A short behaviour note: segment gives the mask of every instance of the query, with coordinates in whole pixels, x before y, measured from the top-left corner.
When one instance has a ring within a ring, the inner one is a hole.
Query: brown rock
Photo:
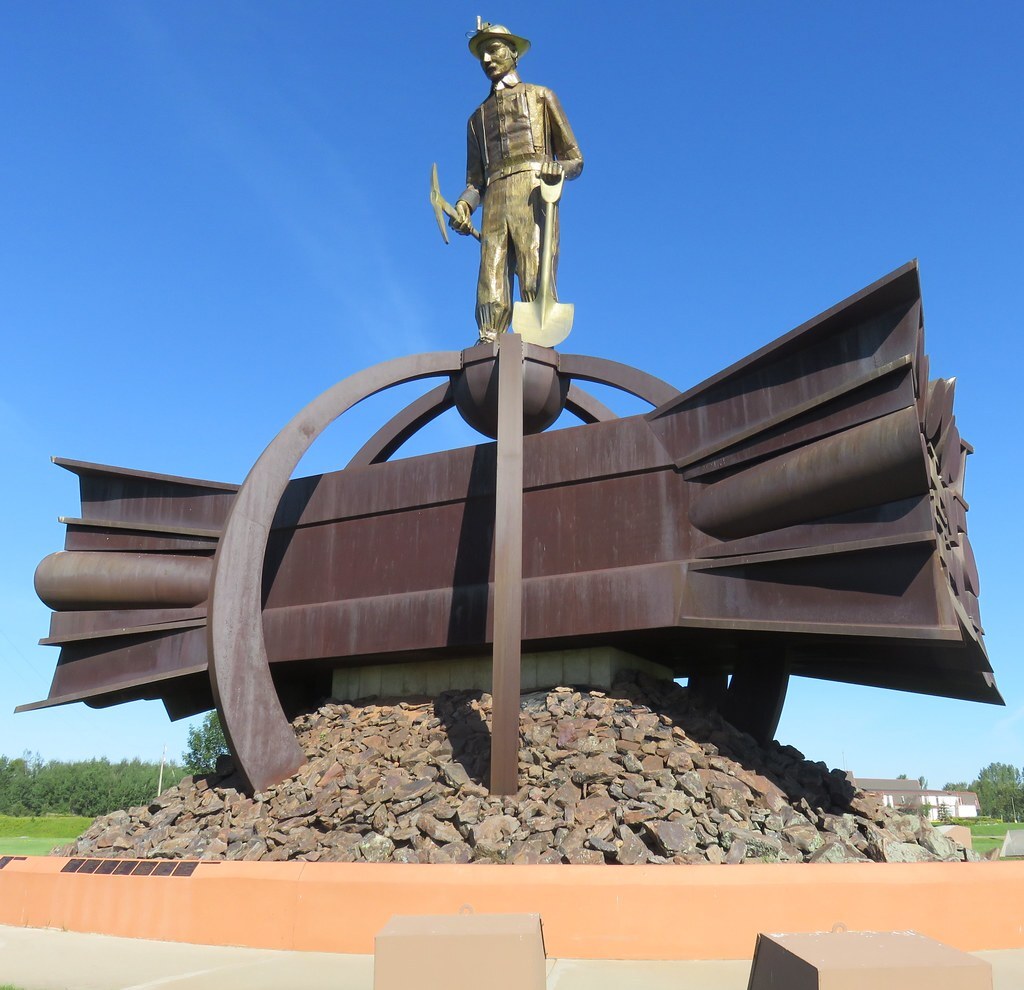
[[[552,849],[543,836],[536,835],[524,840],[518,841],[511,844],[507,859],[511,863],[521,865],[538,865],[545,861],[545,857]]]
[[[644,828],[645,833],[652,839],[656,847],[665,855],[669,857],[695,851],[697,844],[697,838],[692,828],[687,828],[678,822],[664,821],[654,821],[645,823]]]
[[[785,827],[781,834],[785,840],[791,843],[804,853],[812,853],[823,845],[823,840],[817,829],[809,823],[795,824]]]
[[[689,753],[681,749],[675,749],[670,751],[666,759],[666,766],[677,773],[683,773],[693,769],[693,761]]]
[[[426,777],[419,777],[398,783],[393,792],[393,799],[397,802],[405,802],[421,798],[429,792],[433,786],[433,779]]]
[[[900,863],[934,861],[940,858],[922,846],[915,843],[894,841],[884,841],[881,847],[881,859],[888,863]]]
[[[575,823],[589,830],[601,819],[610,818],[617,806],[617,802],[607,796],[593,796],[576,803],[574,811]]]
[[[385,862],[390,859],[395,847],[394,843],[390,838],[370,831],[359,843],[358,848],[363,858],[369,862]]]
[[[808,861],[815,863],[821,862],[830,863],[838,863],[847,862],[849,859],[847,848],[842,841],[832,840],[822,844],[810,857]]]
[[[466,864],[472,861],[473,852],[469,845],[461,841],[454,841],[430,850],[428,861],[432,863],[449,863]]]
[[[648,857],[648,851],[642,840],[628,827],[624,825],[618,827],[619,844],[614,858],[622,865],[635,865],[646,862]]]
[[[446,764],[442,769],[442,774],[446,782],[451,786],[457,789],[471,782],[471,778],[465,768],[461,763],[452,762]]]
[[[725,855],[724,862],[729,865],[736,865],[744,862],[747,854],[746,844],[741,840],[737,840],[732,842],[727,854]]]
[[[572,771],[571,778],[573,783],[579,785],[592,783],[600,781],[610,781],[620,772],[620,768],[604,755],[583,758]]]
[[[419,814],[416,823],[417,828],[436,842],[442,844],[461,842],[462,837],[458,829],[449,823],[440,821],[429,814]]]
[[[600,835],[590,835],[587,839],[587,844],[592,850],[609,855],[615,855],[618,851],[618,846],[608,838]]]
[[[704,851],[704,855],[709,863],[717,865],[723,863],[725,859],[725,854],[721,847],[715,843],[707,847]]]
[[[470,828],[470,840],[475,852],[475,857],[504,861],[511,843],[510,838],[518,827],[518,821],[510,815],[496,815],[485,819]]]
[[[299,775],[252,797],[238,793],[239,776],[226,760],[215,775],[186,780],[146,806],[101,817],[66,851],[79,855],[134,856],[420,862],[460,862],[472,859],[537,863],[644,862],[669,865],[719,862],[749,859],[837,861],[868,856],[876,860],[963,859],[967,854],[915,817],[897,814],[851,788],[844,774],[805,760],[797,750],[774,743],[763,748],[712,713],[699,711],[684,688],[631,674],[609,694],[561,689],[523,696],[519,793],[512,798],[492,798],[479,780],[487,779],[491,696],[448,691],[434,702],[360,705],[330,703],[295,720],[296,733],[310,760]]]
[[[565,861],[574,865],[595,865],[604,864],[606,860],[603,853],[587,848],[581,848],[565,855]]]
[[[926,849],[940,859],[947,860],[954,860],[960,858],[958,847],[954,841],[936,830],[929,826],[921,830],[919,842]]]
[[[774,861],[778,859],[781,851],[781,843],[770,836],[739,827],[726,826],[721,829],[721,845],[731,852],[731,847],[737,843],[742,843],[745,848],[745,856],[766,861]]]
[[[656,788],[646,795],[647,799],[652,803],[666,810],[676,812],[687,812],[691,810],[694,804],[693,799],[683,791],[668,790],[664,788]]]

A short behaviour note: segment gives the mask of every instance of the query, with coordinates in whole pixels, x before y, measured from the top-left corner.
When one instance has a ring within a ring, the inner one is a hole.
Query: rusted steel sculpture
[[[791,674],[1002,704],[981,638],[977,571],[967,536],[963,478],[969,445],[960,438],[952,411],[953,381],[928,381],[917,265],[912,262],[692,389],[682,392],[632,367],[522,344],[508,333],[498,343],[390,361],[352,376],[325,392],[283,428],[240,487],[58,459],[81,479],[82,516],[67,520],[66,551],[44,558],[35,575],[38,594],[54,611],[48,640],[62,650],[48,698],[19,710],[83,701],[97,708],[141,698],[161,699],[173,719],[218,706],[243,772],[256,790],[282,778],[302,761],[285,715],[329,693],[331,671],[343,666],[482,655],[503,631],[494,560],[496,444],[388,461],[409,435],[452,406],[490,437],[501,429],[499,370],[523,369],[521,647],[527,652],[607,643],[662,663],[704,692],[731,720],[762,738],[773,735]],[[294,465],[324,427],[361,398],[401,381],[443,379],[368,440],[344,471],[289,481]],[[651,413],[618,419],[583,390],[586,381],[610,384],[651,402]],[[543,432],[565,406],[584,422],[576,428]]]

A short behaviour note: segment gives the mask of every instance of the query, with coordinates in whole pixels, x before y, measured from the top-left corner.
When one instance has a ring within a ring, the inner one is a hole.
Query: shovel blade
[[[530,302],[515,301],[513,311],[512,322],[515,330],[526,342],[544,347],[555,347],[567,338],[572,329],[574,314],[574,304],[550,302],[545,306],[542,299]]]

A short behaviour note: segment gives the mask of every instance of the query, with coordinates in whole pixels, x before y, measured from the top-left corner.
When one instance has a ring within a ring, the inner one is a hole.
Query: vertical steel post
[[[518,760],[522,615],[523,453],[523,342],[519,335],[507,331],[499,336],[498,367],[498,410],[495,542],[495,569],[493,615],[492,718],[490,791],[495,794],[512,795],[518,791]]]

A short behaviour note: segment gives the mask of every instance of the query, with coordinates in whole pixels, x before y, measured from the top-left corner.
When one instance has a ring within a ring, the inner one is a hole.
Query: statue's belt
[[[487,177],[488,184],[498,179],[504,178],[513,174],[533,169],[539,171],[545,160],[537,157],[535,153],[517,155],[504,159],[488,168]]]

